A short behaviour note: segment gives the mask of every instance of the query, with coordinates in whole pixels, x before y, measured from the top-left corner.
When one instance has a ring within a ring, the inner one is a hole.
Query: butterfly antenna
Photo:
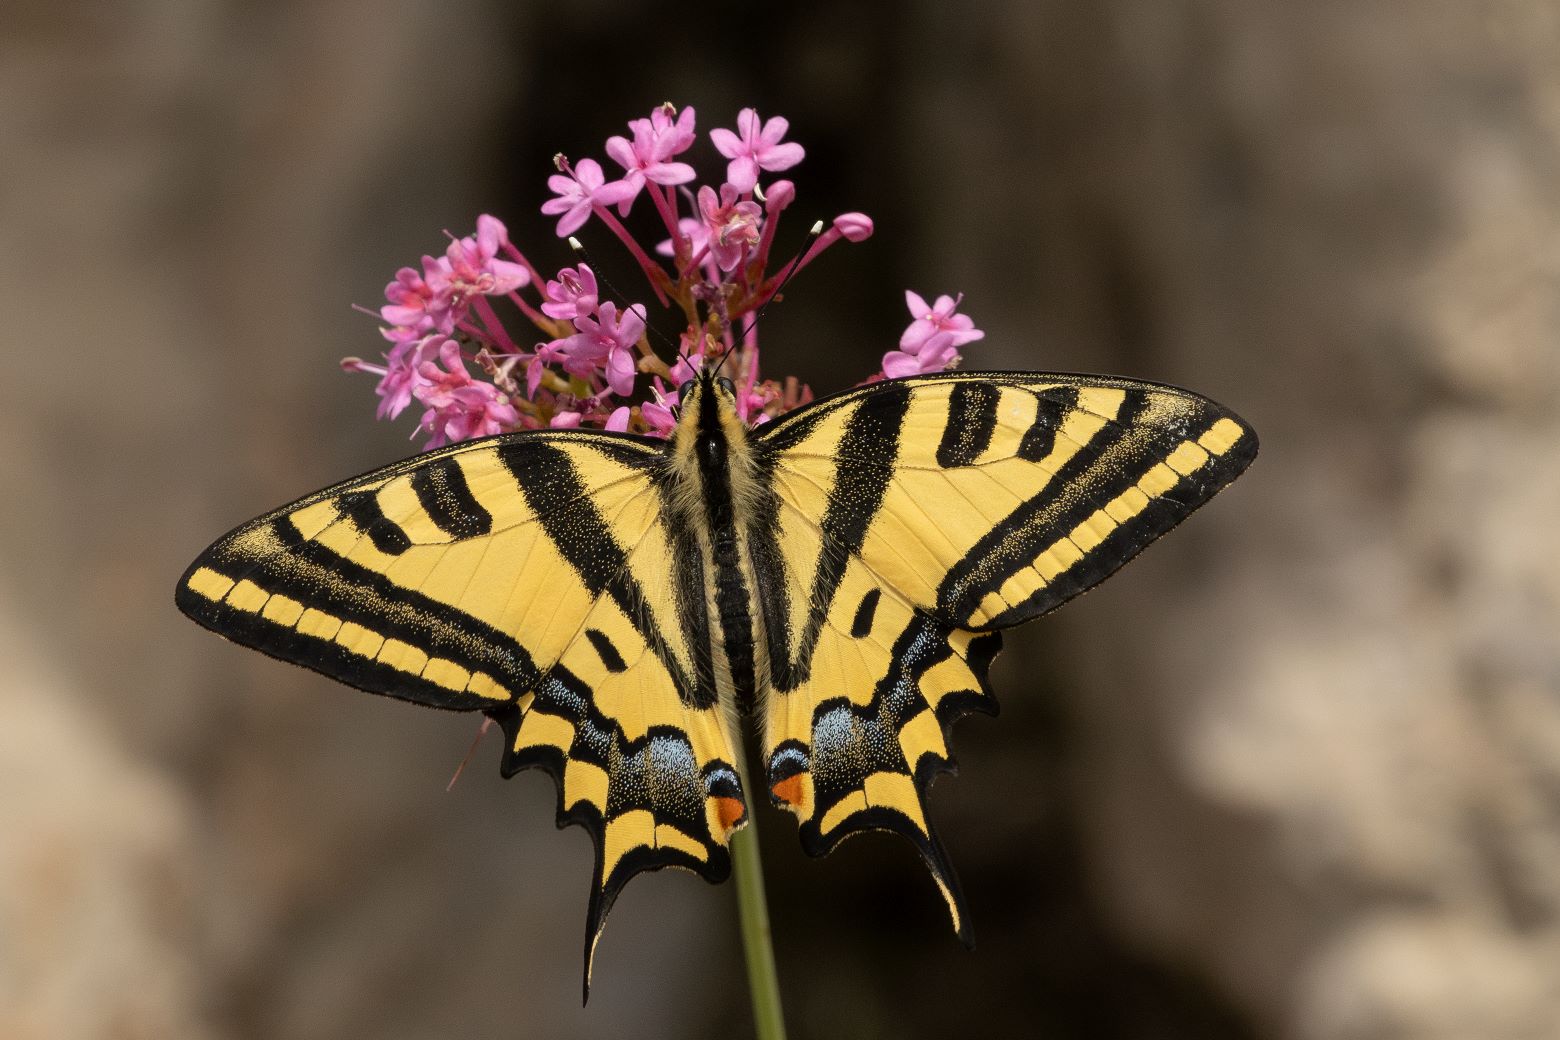
[[[629,303],[626,298],[593,262],[584,246],[576,237],[570,236],[567,240],[569,247],[579,257],[581,262],[589,265],[599,281],[606,287],[612,296],[626,308],[636,305]],[[648,315],[646,315],[646,328],[653,337],[671,349],[672,353],[685,363],[691,364],[678,345],[673,343],[665,334],[648,322]]]
[[[737,340],[744,340],[755,329],[769,307],[782,293],[799,269],[799,261],[823,232],[825,224],[820,220],[814,223],[803,246],[789,264],[778,286],[767,297],[752,318],[743,329]],[[735,351],[731,351],[724,356],[715,374],[719,373],[720,369]]]

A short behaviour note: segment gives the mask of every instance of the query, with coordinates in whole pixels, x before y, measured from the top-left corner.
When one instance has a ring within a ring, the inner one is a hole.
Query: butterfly
[[[804,850],[819,857],[860,830],[882,829],[907,837],[931,873],[961,939],[970,935],[958,881],[925,811],[929,784],[952,766],[947,732],[962,714],[996,711],[987,675],[1005,629],[1045,614],[1104,579],[1238,476],[1257,454],[1255,431],[1225,407],[1183,389],[1120,378],[1014,372],[950,372],[878,382],[831,395],[752,429],[739,419],[731,383],[707,369],[683,387],[677,424],[667,439],[581,429],[525,431],[459,443],[336,484],[242,525],[202,552],[177,583],[176,605],[197,622],[232,640],[369,691],[439,708],[485,713],[504,733],[503,775],[540,767],[558,784],[557,824],[580,824],[592,835],[595,860],[585,939],[585,985],[607,915],[626,881],[641,872],[677,866],[717,883],[730,874],[729,839],[761,797],[796,814]],[[753,725],[762,756],[751,775],[742,766],[743,724]]]

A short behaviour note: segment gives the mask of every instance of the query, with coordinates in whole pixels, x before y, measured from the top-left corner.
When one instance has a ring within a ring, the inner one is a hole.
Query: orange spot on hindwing
[[[716,796],[717,817],[723,832],[728,832],[739,822],[746,817],[746,809],[744,803],[738,798]]]
[[[802,773],[797,773],[775,783],[771,788],[772,795],[777,802],[790,806],[800,806],[804,798]]]

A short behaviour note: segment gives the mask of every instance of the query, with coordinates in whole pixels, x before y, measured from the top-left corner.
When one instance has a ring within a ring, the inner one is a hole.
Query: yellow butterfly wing
[[[617,892],[636,873],[675,865],[718,883],[729,874],[728,836],[746,814],[730,732],[715,705],[701,599],[683,603],[675,576],[681,535],[666,525],[657,475],[662,443],[621,434],[543,430],[488,438],[429,453],[318,492],[239,527],[200,555],[179,582],[175,601],[188,616],[228,638],[366,690],[437,707],[487,713],[507,736],[503,774],[539,766],[559,784],[558,825],[582,824],[592,835],[597,861],[586,933],[586,988],[595,945]]]
[[[886,829],[907,837],[919,851],[947,901],[957,933],[970,939],[955,875],[926,815],[925,797],[933,777],[953,767],[946,740],[952,721],[971,710],[995,712],[986,670],[1000,648],[1000,630],[1041,615],[1104,579],[1239,475],[1257,453],[1256,435],[1239,417],[1203,397],[1171,387],[1113,378],[1025,373],[949,373],[873,384],[826,399],[762,427],[757,436],[774,501],[772,522],[754,538],[758,566],[775,577],[760,588],[773,679],[763,733],[765,783],[773,800],[798,815],[804,848],[818,856],[863,829]]]

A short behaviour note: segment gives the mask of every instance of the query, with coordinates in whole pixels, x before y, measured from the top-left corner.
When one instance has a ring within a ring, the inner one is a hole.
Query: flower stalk
[[[785,1032],[776,960],[774,952],[762,869],[760,845],[756,822],[750,808],[748,825],[732,835],[730,843],[741,936],[757,1040],[784,1040]]]

